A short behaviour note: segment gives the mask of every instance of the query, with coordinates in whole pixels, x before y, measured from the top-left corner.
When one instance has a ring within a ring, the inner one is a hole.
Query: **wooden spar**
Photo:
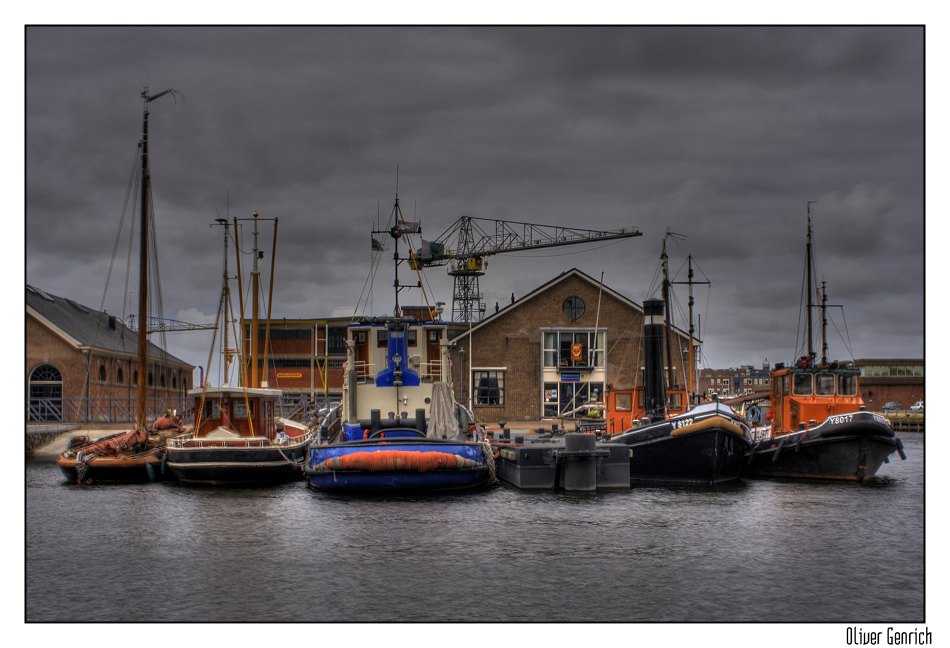
[[[139,296],[138,360],[139,370],[137,389],[137,404],[136,425],[145,428],[147,405],[147,340],[148,308],[148,203],[149,184],[148,149],[148,112],[147,105],[150,100],[145,89],[142,94],[144,100],[143,119],[143,131],[141,145],[141,198]]]
[[[709,284],[709,281],[697,282],[693,280],[694,274],[692,266],[692,257],[688,254],[688,280],[685,282],[670,282],[673,284],[687,284],[689,287],[689,299],[688,303],[689,311],[689,361],[690,365],[689,376],[689,385],[687,389],[687,393],[690,405],[694,404],[696,384],[695,379],[695,371],[694,340],[693,311],[694,301],[692,287],[695,284]]]
[[[668,257],[666,253],[666,240],[664,237],[661,258],[663,275],[662,296],[665,306],[665,350],[667,369],[665,373],[667,384],[666,389],[673,389],[673,369],[671,353],[671,333],[670,310],[668,264]]]
[[[276,256],[276,238],[278,222],[278,218],[274,217],[274,229],[272,253],[272,259],[269,284],[269,290],[267,312],[267,316],[264,340],[265,338],[262,367],[265,378],[268,376],[267,369],[267,364],[269,348],[269,336],[273,290],[274,275],[274,271]]]
[[[812,294],[812,232],[810,212],[810,206],[815,201],[807,201],[807,228],[806,251],[806,274],[807,308],[806,312],[807,326],[807,358],[809,363],[814,363],[812,311],[813,307]]]
[[[137,388],[137,398],[136,425],[146,429],[148,359],[147,355],[148,333],[148,257],[148,249],[149,243],[148,234],[150,194],[150,178],[148,158],[148,103],[165,95],[178,92],[171,89],[149,96],[147,87],[140,93],[144,101],[143,114],[143,131],[141,144],[141,215],[139,285],[139,305],[138,354],[139,376]]]
[[[251,275],[252,283],[250,296],[252,309],[251,340],[251,372],[250,387],[255,388],[259,387],[259,376],[257,360],[258,356],[258,344],[259,302],[258,298],[259,284],[258,257],[258,236],[257,221],[259,214],[255,211],[253,214],[254,219],[253,244],[253,263]]]

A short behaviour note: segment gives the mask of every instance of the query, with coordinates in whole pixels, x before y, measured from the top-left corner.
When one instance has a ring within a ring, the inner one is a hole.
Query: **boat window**
[[[439,342],[440,336],[439,331],[435,330],[430,330],[429,333],[429,342],[434,344]]]
[[[789,396],[789,375],[787,374],[782,376],[781,380],[782,386],[782,396]]]
[[[206,419],[213,418],[220,418],[220,405],[218,400],[206,400],[202,410],[202,417]]]
[[[408,346],[414,347],[417,346],[417,331],[413,330],[407,331]]]
[[[248,413],[248,405],[250,408],[250,413],[253,418],[253,402],[247,402],[243,400],[236,400],[233,405],[234,417],[236,419],[245,419],[249,418]]]
[[[844,396],[853,396],[857,395],[857,376],[848,374],[843,374],[838,376],[838,394]]]
[[[628,412],[632,410],[632,398],[630,393],[617,393],[614,397],[614,409],[617,411],[621,411]]]
[[[379,348],[388,347],[388,336],[386,330],[378,330],[377,333],[377,347]]]
[[[834,395],[835,378],[834,374],[820,374],[816,376],[816,394],[823,396]]]
[[[812,374],[802,373],[797,374],[793,374],[793,383],[792,394],[798,396],[803,396],[812,395],[813,391]]]

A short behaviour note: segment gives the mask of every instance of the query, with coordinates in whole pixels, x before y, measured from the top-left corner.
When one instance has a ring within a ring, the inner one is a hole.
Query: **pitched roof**
[[[77,349],[86,347],[133,356],[137,354],[138,337],[136,332],[129,328],[118,318],[114,318],[107,313],[98,311],[66,298],[51,295],[40,289],[26,285],[26,310],[66,342]],[[166,362],[192,368],[193,366],[163,350],[155,344],[148,342],[148,354],[151,359],[163,357]],[[111,317],[114,325],[109,326]]]
[[[576,276],[600,289],[602,283],[576,268],[570,270],[564,272],[533,290],[529,293],[482,320],[469,329],[459,332],[458,337],[462,337],[476,331],[494,320],[508,313],[513,309],[534,298],[542,292],[571,277]],[[603,284],[603,290],[628,306],[642,313],[643,307],[616,291]],[[675,326],[671,326],[680,336],[688,338],[688,333]]]

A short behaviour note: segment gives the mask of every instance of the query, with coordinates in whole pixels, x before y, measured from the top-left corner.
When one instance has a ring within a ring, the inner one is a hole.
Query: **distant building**
[[[860,394],[869,410],[879,410],[885,403],[894,401],[899,402],[908,410],[913,403],[924,400],[925,383],[923,359],[860,359],[853,362],[861,371]]]
[[[738,368],[718,369],[704,368],[699,371],[699,376],[697,393],[706,396],[708,400],[714,395],[721,399],[755,393],[769,391],[770,380],[769,375],[770,367],[767,359],[760,370],[749,365],[743,365]]]
[[[258,330],[259,346],[258,366],[262,382],[266,381],[268,387],[279,389],[287,396],[305,396],[339,398],[343,383],[343,368],[346,358],[346,326],[352,321],[351,317],[316,319],[275,319],[270,321],[269,342],[266,348],[267,371],[263,371],[266,325],[260,322]],[[245,321],[245,357],[250,357],[250,324]]]
[[[347,326],[357,319],[352,316],[331,318],[307,319],[273,319],[270,323],[270,337],[267,349],[267,372],[263,371],[263,357],[266,328],[264,322],[260,323],[258,328],[259,350],[258,365],[261,379],[267,381],[269,387],[280,389],[291,401],[306,397],[321,400],[326,397],[335,400],[341,398],[344,379],[344,364],[346,360],[346,346]],[[404,316],[413,317],[420,321],[432,321],[441,315],[441,311],[425,306],[403,306],[402,311]],[[250,324],[245,321],[245,352],[250,358]],[[467,328],[467,324],[449,324],[450,331]]]
[[[138,365],[138,335],[116,317],[93,309],[66,298],[55,296],[28,285],[26,291],[26,377],[28,389],[28,420],[36,421],[65,420],[128,421],[136,400],[138,379],[146,379],[149,399],[156,399],[153,409],[161,399],[184,399],[192,384],[194,367],[148,342],[148,366],[143,368]]]

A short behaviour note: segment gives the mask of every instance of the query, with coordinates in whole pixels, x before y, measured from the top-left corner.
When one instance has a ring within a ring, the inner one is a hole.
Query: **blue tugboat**
[[[396,312],[393,317],[364,318],[349,325],[347,333],[347,358],[339,425],[322,425],[313,444],[305,470],[310,488],[328,491],[380,491],[384,492],[460,490],[481,487],[495,480],[491,446],[483,439],[471,413],[454,401],[448,353],[447,327],[445,322],[401,317],[398,301],[398,265],[400,261],[397,247]],[[389,233],[396,240],[405,233],[395,226]],[[392,214],[401,222],[398,197]]]

